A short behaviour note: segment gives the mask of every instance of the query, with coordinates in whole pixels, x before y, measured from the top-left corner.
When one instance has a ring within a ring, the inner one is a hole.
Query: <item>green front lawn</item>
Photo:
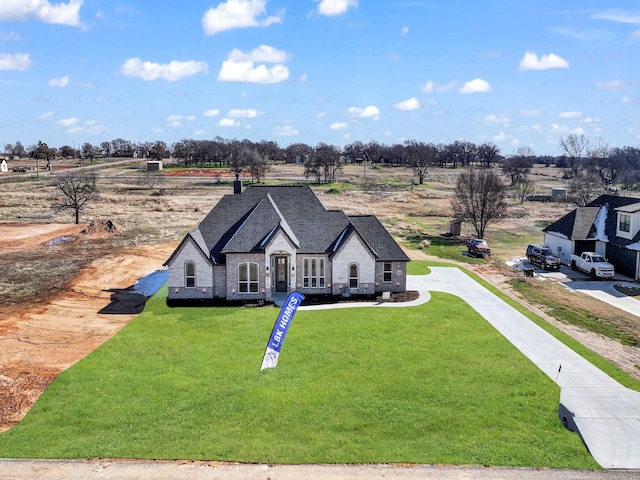
[[[531,466],[559,468],[599,468],[577,436],[563,428],[557,418],[559,388],[465,303],[447,294],[433,293],[431,301],[419,307],[393,308],[364,308],[297,312],[286,339],[277,368],[258,372],[268,337],[278,313],[277,308],[168,308],[165,303],[166,288],[148,302],[146,310],[106,344],[59,376],[18,426],[0,435],[0,457],[43,458],[127,458],[210,459],[249,462],[286,463],[382,463],[391,462]]]

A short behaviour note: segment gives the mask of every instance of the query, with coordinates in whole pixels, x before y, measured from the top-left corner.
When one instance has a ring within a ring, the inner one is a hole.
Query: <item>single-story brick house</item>
[[[578,207],[544,229],[544,242],[561,260],[563,264],[570,264],[572,253],[578,255],[586,251],[594,251],[606,257],[615,267],[615,271],[640,281],[640,198],[625,197],[610,195],[603,195],[583,207]]]
[[[374,215],[348,216],[342,211],[327,209],[309,186],[249,186],[243,191],[237,180],[232,194],[225,195],[196,227],[187,234],[165,264],[168,268],[168,300],[269,300],[296,290],[305,295],[372,295],[383,292],[404,292],[406,288],[406,266],[409,258]]]

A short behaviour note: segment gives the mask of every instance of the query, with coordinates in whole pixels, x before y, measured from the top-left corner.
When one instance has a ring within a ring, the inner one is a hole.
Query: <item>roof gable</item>
[[[201,249],[210,253],[210,257],[217,263],[224,263],[224,254],[258,251],[263,250],[277,231],[282,230],[300,253],[330,253],[339,247],[339,239],[355,231],[375,256],[381,259],[408,261],[408,258],[374,215],[349,217],[342,211],[328,210],[308,185],[297,186],[249,186],[240,194],[226,195],[216,204],[194,231]]]

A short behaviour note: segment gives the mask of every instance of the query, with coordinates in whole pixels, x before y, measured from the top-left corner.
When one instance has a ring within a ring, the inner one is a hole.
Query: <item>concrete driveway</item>
[[[615,289],[615,285],[627,286],[640,289],[640,283],[634,281],[630,278],[618,273],[617,272],[613,280],[594,280],[584,273],[577,271],[572,271],[570,267],[566,266],[562,266],[559,271],[545,271],[523,260],[522,262],[523,268],[534,268],[534,274],[540,277],[553,280],[561,283],[569,289],[583,293],[622,310],[640,317],[640,300],[621,293]]]
[[[458,269],[449,267],[432,267],[429,275],[411,278],[411,283],[418,282],[420,291],[424,290],[445,292],[462,298],[561,388],[560,402],[563,409],[559,413],[560,418],[573,430],[578,432],[596,461],[605,468],[623,468],[640,469],[640,394],[621,385],[519,312]]]

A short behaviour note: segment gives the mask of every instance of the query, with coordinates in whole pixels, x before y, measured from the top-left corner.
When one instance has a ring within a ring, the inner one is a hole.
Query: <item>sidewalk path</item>
[[[420,291],[424,289],[449,293],[463,299],[490,323],[548,376],[561,387],[560,401],[575,417],[567,419],[569,424],[574,423],[593,457],[604,468],[640,469],[640,393],[626,388],[587,361],[457,268],[445,267],[432,267],[430,274],[418,278],[410,277],[411,285],[417,285]]]

